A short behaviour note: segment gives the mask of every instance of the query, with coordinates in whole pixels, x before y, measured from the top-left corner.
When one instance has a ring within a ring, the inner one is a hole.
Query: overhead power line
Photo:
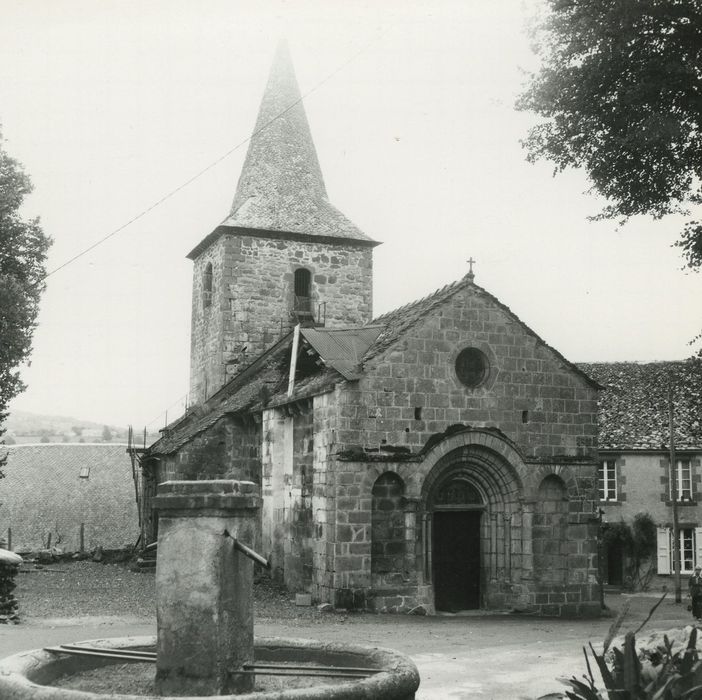
[[[378,35],[350,57],[287,107],[246,138],[235,145],[211,163],[181,184],[164,195],[155,202],[124,223],[46,274],[40,281],[45,279],[68,266],[96,248],[128,227],[135,222],[142,218],[198,179],[227,158],[275,122],[334,77],[367,50],[382,35]]]

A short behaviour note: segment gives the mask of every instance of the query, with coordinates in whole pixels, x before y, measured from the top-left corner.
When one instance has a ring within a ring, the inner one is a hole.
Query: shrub
[[[620,628],[629,606],[624,607],[612,625],[604,642],[602,654],[598,654],[590,643],[584,650],[587,672],[582,678],[560,679],[571,688],[565,691],[565,696],[571,700],[691,700],[702,697],[702,665],[697,647],[697,628],[691,627],[661,635],[653,635],[636,651],[636,635],[648,621],[665,597],[665,593],[650,611],[648,617],[636,631],[627,632],[621,648],[613,647],[609,650],[612,640]],[[601,690],[597,686],[590,661],[591,656],[600,673],[605,690]]]

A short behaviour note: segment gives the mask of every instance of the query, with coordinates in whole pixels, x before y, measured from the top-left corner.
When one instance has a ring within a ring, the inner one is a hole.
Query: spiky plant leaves
[[[691,688],[686,691],[680,696],[680,700],[695,700],[698,698],[702,697],[702,683]]]
[[[665,591],[661,597],[649,611],[648,615],[641,624],[634,632],[635,635],[638,634],[651,618],[657,609],[661,604],[667,595],[667,591]]]
[[[628,691],[637,691],[641,686],[641,665],[637,655],[635,643],[635,637],[632,632],[628,632],[625,637],[623,674],[624,688]]]
[[[686,675],[692,672],[695,664],[699,659],[696,647],[697,635],[697,628],[693,626],[685,651],[683,652],[679,667],[680,672],[682,675]]]
[[[569,700],[605,700],[604,697],[591,682],[585,683],[573,677],[569,679],[562,678],[558,681],[570,686],[574,690],[566,690],[565,693]]]
[[[608,691],[616,691],[617,687],[621,687],[617,682],[615,678],[610,671],[606,663],[603,655],[598,655],[590,642],[589,644],[592,655],[596,662],[603,680]],[[614,650],[616,657],[618,650]]]
[[[626,600],[617,616],[612,623],[603,642],[603,654],[606,654],[610,646],[612,641],[620,630],[625,618],[628,613],[631,602],[630,600]]]

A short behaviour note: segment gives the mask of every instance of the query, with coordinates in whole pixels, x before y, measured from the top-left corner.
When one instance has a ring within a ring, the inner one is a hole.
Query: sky
[[[701,329],[702,275],[684,271],[682,258],[673,246],[681,220],[637,218],[624,225],[589,220],[605,203],[591,194],[583,172],[554,173],[550,163],[528,164],[520,143],[535,116],[515,111],[514,102],[536,62],[525,27],[540,7],[538,0],[385,0],[301,0],[227,1],[0,0],[0,121],[5,149],[23,164],[36,188],[24,206],[25,216],[38,216],[53,241],[31,362],[21,373],[29,388],[11,403],[11,409],[156,430],[182,413],[189,382],[191,263],[184,256],[227,216],[276,46],[281,37],[288,41],[331,202],[372,238],[383,242],[374,252],[374,312],[375,316],[423,296],[463,276],[472,256],[477,283],[499,298],[546,341],[573,362],[680,360],[693,352],[688,343]]]

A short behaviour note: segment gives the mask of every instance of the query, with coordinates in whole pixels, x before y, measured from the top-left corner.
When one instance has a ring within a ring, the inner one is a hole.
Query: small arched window
[[[202,290],[203,294],[203,307],[207,308],[211,306],[212,300],[213,270],[212,263],[208,263],[205,269],[203,276]]]
[[[295,302],[294,309],[299,313],[311,313],[312,308],[311,299],[311,276],[310,271],[304,268],[298,268],[294,274],[294,288]]]

